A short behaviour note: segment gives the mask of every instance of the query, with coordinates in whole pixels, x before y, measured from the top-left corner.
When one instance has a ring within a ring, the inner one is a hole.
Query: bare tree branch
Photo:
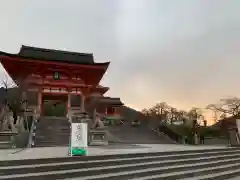
[[[224,98],[219,100],[221,101],[217,104],[210,104],[205,108],[211,110],[215,112],[219,112],[221,114],[220,117],[221,118],[228,116],[231,116],[240,115],[240,99],[237,97],[230,97],[228,98]]]
[[[4,73],[4,76],[1,81],[1,86],[3,86],[3,88],[7,89],[11,88],[16,87],[16,85],[6,73]]]

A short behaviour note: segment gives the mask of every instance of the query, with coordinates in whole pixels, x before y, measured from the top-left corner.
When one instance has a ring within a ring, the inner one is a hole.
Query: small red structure
[[[81,111],[85,111],[85,99],[91,99],[92,96],[102,97],[110,88],[102,86],[99,83],[106,71],[110,63],[111,62],[97,63],[94,60],[93,54],[80,53],[57,50],[38,48],[26,46],[22,46],[18,54],[11,54],[4,52],[0,52],[0,60],[3,66],[8,73],[17,85],[24,85],[29,91],[34,92],[37,96],[37,103],[36,105],[38,110],[42,115],[43,111],[43,104],[44,100],[59,100],[66,101],[67,107],[67,112],[69,112],[72,103],[71,100],[71,96],[80,97],[80,102],[79,107],[73,107]],[[108,112],[109,105],[104,107],[106,107],[104,112]],[[118,106],[122,105],[122,104],[119,98]],[[109,106],[111,99],[110,97]]]

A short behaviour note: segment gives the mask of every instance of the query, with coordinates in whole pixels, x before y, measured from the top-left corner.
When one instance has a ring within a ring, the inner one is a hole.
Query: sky
[[[192,107],[204,107],[208,104],[217,102],[221,98],[228,96],[240,96],[240,58],[240,10],[240,0],[234,0],[104,0],[4,0],[0,1],[0,50],[12,53],[18,53],[20,46],[24,45],[89,53],[93,53],[96,62],[112,61],[109,68],[101,82],[102,85],[111,87],[108,96],[119,97],[128,105],[137,109],[148,108],[159,102],[164,101],[171,105],[181,109],[188,109]],[[0,73],[3,77],[3,71],[1,67]]]

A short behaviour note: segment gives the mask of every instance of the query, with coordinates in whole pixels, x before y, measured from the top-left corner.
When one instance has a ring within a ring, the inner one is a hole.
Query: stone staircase
[[[137,127],[133,127],[132,128],[131,123],[126,123],[122,125],[113,126],[109,127],[108,128],[109,133],[117,139],[117,142],[135,144],[174,144],[177,142],[175,142],[167,136],[163,134],[158,133],[145,126],[144,124],[140,125]]]
[[[0,141],[0,149],[11,149],[12,147],[13,146],[11,141],[10,140],[8,141]]]
[[[41,117],[38,123],[37,122],[36,132],[35,143],[35,147],[42,147],[61,146],[67,146],[69,142],[70,132],[70,125],[67,118],[61,117]]]
[[[132,127],[130,122],[125,124],[112,126],[105,128],[108,132],[108,140],[113,143],[117,143],[138,144],[171,144],[176,143],[167,136],[163,134],[159,134],[149,129],[144,125],[141,125],[137,127]],[[67,146],[69,142],[70,130],[70,125],[67,118],[59,117],[41,117],[38,123],[37,122],[35,141],[35,147],[41,147],[62,146]]]
[[[0,149],[11,149],[13,146],[13,141],[12,141],[14,136],[16,136],[16,133],[10,132],[0,132]]]
[[[240,148],[225,148],[223,149],[195,150],[187,151],[157,152],[145,153],[125,154],[98,156],[74,157],[51,158],[45,159],[13,160],[11,161],[0,161],[0,179],[17,180],[23,179],[26,180],[39,180],[68,179],[91,180],[171,180],[224,180],[239,176],[240,176]]]

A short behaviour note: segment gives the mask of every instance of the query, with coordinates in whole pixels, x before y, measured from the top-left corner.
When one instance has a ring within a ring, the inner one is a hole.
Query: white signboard
[[[70,155],[85,155],[87,154],[88,138],[88,130],[87,123],[72,123],[71,126],[71,132],[70,149]]]
[[[238,131],[239,136],[240,134],[240,119],[236,119],[236,123]]]

